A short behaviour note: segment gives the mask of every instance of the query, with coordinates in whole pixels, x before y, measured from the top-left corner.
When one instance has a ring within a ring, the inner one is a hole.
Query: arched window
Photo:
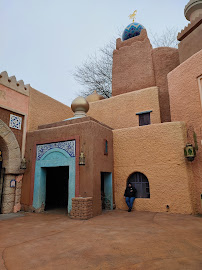
[[[146,176],[143,174],[139,172],[134,172],[136,173],[131,174],[128,179],[127,182],[129,182],[135,187],[137,191],[136,196],[136,198],[150,198],[150,193],[149,182]]]

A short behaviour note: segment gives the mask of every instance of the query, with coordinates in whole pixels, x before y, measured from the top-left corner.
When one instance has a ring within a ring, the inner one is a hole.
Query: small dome
[[[80,96],[73,100],[73,101],[71,105],[71,108],[74,113],[75,113],[75,116],[85,116],[89,109],[89,104],[87,100],[83,97],[80,97]]]
[[[86,97],[86,99],[89,103],[92,102],[98,101],[104,99],[104,97],[103,96],[98,94],[96,91],[96,89],[93,93]]]
[[[134,23],[129,24],[125,29],[122,35],[122,39],[123,41],[127,40],[136,36],[139,36],[143,28],[144,29],[146,28],[142,25],[136,22],[132,22]]]

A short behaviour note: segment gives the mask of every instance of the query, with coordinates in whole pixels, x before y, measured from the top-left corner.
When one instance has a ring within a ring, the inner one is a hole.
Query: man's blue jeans
[[[126,197],[126,204],[128,205],[129,209],[132,209],[135,198],[136,197]]]

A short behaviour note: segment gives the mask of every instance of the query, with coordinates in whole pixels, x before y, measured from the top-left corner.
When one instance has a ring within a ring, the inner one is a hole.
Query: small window
[[[108,155],[108,141],[106,140],[104,140],[104,155]]]
[[[201,75],[198,79],[199,88],[201,103],[201,108],[202,106],[202,77]]]
[[[144,114],[140,114],[139,117],[139,126],[142,126],[151,124],[150,119],[150,113],[142,113]]]
[[[142,126],[151,124],[150,115],[150,113],[153,111],[151,110],[147,111],[145,111],[136,113],[137,116],[138,114],[139,118],[139,126]]]
[[[129,177],[127,182],[129,182],[135,187],[137,191],[136,196],[136,198],[150,198],[150,191],[149,182],[146,176],[143,174],[139,172],[132,173]]]

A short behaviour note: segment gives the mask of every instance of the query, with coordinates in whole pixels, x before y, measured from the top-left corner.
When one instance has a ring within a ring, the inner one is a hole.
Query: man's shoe
[[[131,212],[131,208],[130,209],[129,207],[128,212]]]

